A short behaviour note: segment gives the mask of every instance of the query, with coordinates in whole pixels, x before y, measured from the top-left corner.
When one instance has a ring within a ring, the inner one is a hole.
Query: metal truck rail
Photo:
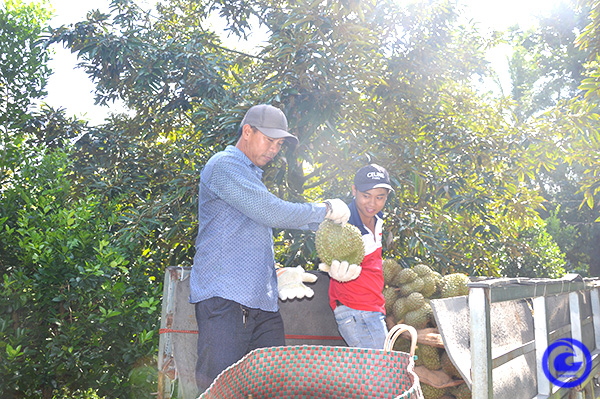
[[[493,279],[469,283],[468,308],[469,306],[472,398],[477,399],[494,399],[494,370],[521,356],[534,353],[535,360],[536,394],[532,398],[539,399],[571,397],[590,399],[596,398],[594,390],[596,377],[600,368],[600,306],[599,293],[600,281],[596,279],[583,279],[577,275],[570,275],[562,279],[555,280],[518,278],[514,279]],[[533,331],[534,339],[504,353],[493,353],[492,305],[520,300],[528,300],[532,307]],[[565,336],[584,344],[589,351],[587,360],[582,350],[574,346],[572,356],[573,363],[580,362],[589,369],[581,374],[562,379],[553,378],[559,371],[548,364],[549,358],[548,349]],[[552,323],[553,318],[558,318],[557,303],[567,303],[565,311],[568,316],[568,322]]]

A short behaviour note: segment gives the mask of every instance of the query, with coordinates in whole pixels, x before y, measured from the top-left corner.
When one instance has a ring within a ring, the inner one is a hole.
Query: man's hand
[[[293,299],[296,298],[301,299],[306,297],[310,298],[314,295],[314,291],[302,283],[307,282],[314,282],[318,279],[316,275],[305,272],[301,266],[296,267],[286,267],[277,269],[278,285],[278,293],[281,300]]]
[[[349,219],[350,215],[350,211],[347,205],[340,199],[329,199],[324,201],[327,206],[327,212],[325,216],[326,219],[329,219],[338,224],[345,224]]]
[[[319,264],[319,270],[326,272],[334,279],[341,282],[345,282],[353,280],[357,278],[361,274],[362,268],[358,265],[354,264],[350,264],[346,261],[341,261],[334,260],[331,262],[331,266],[324,263]]]

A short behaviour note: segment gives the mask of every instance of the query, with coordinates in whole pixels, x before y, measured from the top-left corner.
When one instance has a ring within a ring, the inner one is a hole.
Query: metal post
[[[158,399],[167,399],[171,398],[170,392],[173,382],[165,375],[164,370],[165,365],[169,362],[173,352],[170,334],[161,334],[159,339],[158,368]],[[161,328],[170,328],[168,320],[170,319],[169,315],[172,315],[174,311],[174,305],[173,300],[176,281],[177,270],[173,271],[173,268],[168,268],[165,272],[161,318]]]
[[[488,294],[490,289],[470,287],[469,296],[470,330],[472,393],[472,399],[493,399],[492,365],[491,336],[490,307],[490,300]]]
[[[600,349],[600,299],[598,291],[598,288],[593,288],[590,290],[590,294],[592,313],[592,317],[593,325],[595,340],[595,349]]]
[[[580,303],[579,292],[575,291],[569,293],[569,308],[570,312],[571,332],[571,337],[581,342],[582,342],[582,331],[580,309]]]
[[[580,302],[579,293],[576,291],[569,293],[569,307],[570,313],[571,335],[572,339],[583,342],[582,328],[580,308]],[[585,362],[584,355],[580,348],[575,346],[573,349],[574,353],[574,361]]]
[[[544,352],[548,346],[548,322],[547,317],[546,298],[543,296],[533,298],[534,328],[535,350],[537,371],[536,369],[537,379],[538,395],[550,395],[551,391],[551,385],[549,380],[543,371],[543,366],[542,364]]]

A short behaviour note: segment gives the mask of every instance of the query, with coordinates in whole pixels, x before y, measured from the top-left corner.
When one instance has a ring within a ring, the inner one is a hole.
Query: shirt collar
[[[355,203],[355,199],[353,199],[349,206],[351,214],[349,219],[349,223],[355,226],[360,230],[362,235],[369,234],[363,223],[360,217],[360,215]],[[374,216],[378,219],[383,219],[383,212],[381,211]]]
[[[240,149],[232,145],[226,147],[225,151],[242,162],[247,166],[253,170],[261,177],[263,173],[263,169],[255,165]]]

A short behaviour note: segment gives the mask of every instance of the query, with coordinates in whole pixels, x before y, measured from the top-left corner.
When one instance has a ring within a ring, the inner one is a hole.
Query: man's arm
[[[327,212],[327,206],[323,203],[312,204],[306,203],[294,203],[282,200],[268,191],[262,182],[245,167],[229,160],[223,160],[213,167],[208,186],[217,196],[241,213],[259,223],[275,228],[308,228],[311,223],[313,228],[324,219]]]

